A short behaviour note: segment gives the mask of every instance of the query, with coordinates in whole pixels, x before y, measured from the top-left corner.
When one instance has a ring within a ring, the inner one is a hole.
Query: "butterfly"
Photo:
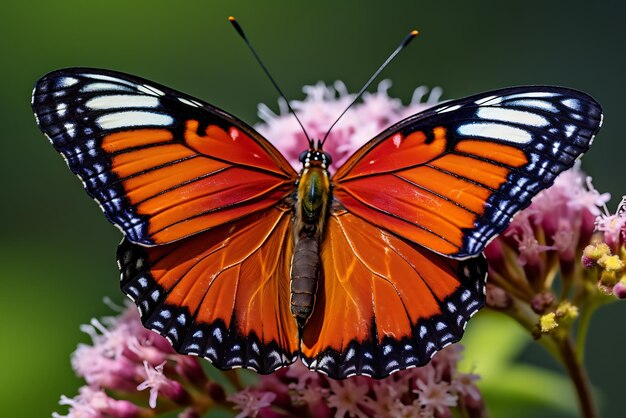
[[[468,319],[484,305],[487,264],[482,251],[539,192],[547,188],[588,149],[602,122],[601,106],[587,94],[566,88],[542,86],[504,88],[441,104],[392,125],[358,150],[330,176],[328,169],[333,160],[319,142],[302,151],[300,171],[296,171],[273,145],[243,121],[205,102],[141,78],[105,69],[73,68],[51,72],[36,83],[32,103],[39,126],[110,220],[125,235],[117,251],[122,290],[138,305],[144,326],[166,337],[179,353],[205,357],[220,369],[249,368],[266,375],[299,359],[309,368],[339,379],[358,374],[382,378],[395,371],[428,363],[436,352],[461,338]]]

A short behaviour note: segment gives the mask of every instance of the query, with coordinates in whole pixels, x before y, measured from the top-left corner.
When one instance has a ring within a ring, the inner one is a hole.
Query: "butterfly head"
[[[320,167],[327,170],[332,162],[332,158],[330,154],[324,151],[320,148],[315,149],[309,149],[302,152],[299,157],[300,162],[302,162],[304,168],[316,167]]]

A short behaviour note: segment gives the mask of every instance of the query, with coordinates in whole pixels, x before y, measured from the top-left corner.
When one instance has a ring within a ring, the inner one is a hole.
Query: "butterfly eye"
[[[307,150],[302,152],[301,152],[299,156],[299,161],[303,163],[304,163],[306,159],[309,154],[309,151]]]
[[[326,161],[327,166],[328,165],[332,164],[332,158],[330,154],[326,152],[324,152],[324,157]]]

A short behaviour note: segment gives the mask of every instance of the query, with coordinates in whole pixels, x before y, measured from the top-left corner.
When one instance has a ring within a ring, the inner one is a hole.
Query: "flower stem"
[[[561,359],[574,385],[578,397],[581,414],[585,418],[598,418],[595,408],[592,396],[588,377],[582,363],[578,358],[573,342],[568,335],[558,339],[557,342]]]
[[[578,331],[576,337],[577,342],[576,347],[577,355],[577,359],[580,364],[584,363],[584,355],[586,338],[589,325],[592,314],[597,306],[597,304],[592,301],[587,306],[583,306],[579,320]]]

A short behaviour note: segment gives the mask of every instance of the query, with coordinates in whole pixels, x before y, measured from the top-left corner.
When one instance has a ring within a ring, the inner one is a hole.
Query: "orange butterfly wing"
[[[460,259],[479,255],[487,243],[506,228],[515,214],[529,205],[533,196],[551,185],[558,174],[572,166],[578,157],[587,150],[601,124],[602,118],[600,105],[586,94],[573,90],[555,87],[534,86],[502,89],[446,103],[408,118],[389,128],[356,152],[333,176],[333,195],[347,210],[370,222],[438,253]]]
[[[124,239],[118,250],[118,260],[122,274],[121,289],[138,305],[144,325],[168,338],[177,352],[205,357],[222,370],[242,366],[265,374],[296,361],[299,344],[297,327],[289,309],[290,291],[288,278],[293,248],[291,240],[293,225],[289,208],[270,208],[217,228],[171,244],[146,248]]]
[[[503,89],[449,102],[403,120],[379,135],[351,156],[332,178],[334,202],[321,251],[323,275],[314,312],[304,330],[301,350],[305,364],[338,379],[359,373],[381,378],[396,370],[425,364],[437,350],[461,337],[466,321],[484,304],[484,285],[487,268],[482,251],[485,245],[506,227],[517,212],[529,205],[533,196],[551,185],[558,174],[572,166],[577,158],[587,150],[601,124],[602,117],[600,105],[586,94],[565,88],[534,86]]]
[[[193,235],[274,205],[293,190],[297,174],[276,149],[245,123],[202,101],[140,78],[112,71],[76,68],[51,72],[38,82],[33,93],[33,106],[39,125],[55,147],[65,158],[71,170],[80,177],[87,191],[99,204],[110,221],[120,228],[130,241],[144,245],[165,244]]]
[[[125,238],[118,249],[123,291],[138,304],[145,325],[167,337],[178,352],[204,356],[221,368],[247,367],[265,374],[293,362],[298,352],[298,331],[289,309],[289,267],[292,251],[292,232],[291,207],[284,204],[282,200],[293,192],[297,174],[280,153],[249,126],[221,110],[194,98],[140,78],[107,70],[75,68],[57,71],[44,76],[37,84],[33,93],[33,108],[40,127],[82,181],[88,193],[98,202],[108,219],[123,231]]]
[[[361,374],[382,378],[397,370],[426,364],[436,352],[443,347],[460,339],[467,321],[484,303],[484,284],[487,266],[483,256],[461,261],[443,257],[388,232],[346,211],[336,211],[329,219],[322,251],[323,276],[320,280],[315,307],[312,315],[304,329],[301,349],[303,360],[308,367],[338,379]]]

